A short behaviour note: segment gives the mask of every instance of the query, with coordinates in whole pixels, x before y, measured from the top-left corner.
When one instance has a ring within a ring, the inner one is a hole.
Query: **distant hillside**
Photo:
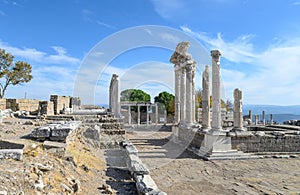
[[[255,105],[245,104],[247,105],[243,105],[243,115],[248,114],[248,111],[251,110],[253,114],[261,114],[263,110],[267,113],[265,114],[285,114],[300,115],[300,105],[286,106],[268,105]]]

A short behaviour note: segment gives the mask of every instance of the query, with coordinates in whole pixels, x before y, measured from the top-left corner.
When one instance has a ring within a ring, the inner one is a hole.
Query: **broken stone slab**
[[[4,159],[9,158],[17,160],[22,160],[24,146],[23,144],[19,144],[6,141],[0,140],[0,159]]]
[[[50,137],[51,133],[51,131],[50,127],[46,126],[45,127],[35,128],[31,133],[29,136],[32,138],[39,140],[44,140],[49,137]]]
[[[136,154],[137,156],[138,151],[134,145],[127,145],[125,149],[126,149],[126,153],[129,155],[130,154]]]
[[[136,183],[136,187],[139,193],[142,194],[149,194],[151,191],[158,190],[158,188],[156,184],[153,179],[152,179],[150,175],[135,175],[134,178]]]
[[[67,145],[64,143],[56,142],[48,141],[44,141],[43,146],[44,149],[59,148],[66,148]]]
[[[66,122],[62,121],[64,122],[58,122],[53,124],[49,124],[45,126],[38,128],[34,129],[30,135],[30,137],[31,137],[38,140],[44,140],[48,138],[51,140],[56,141],[65,141],[68,135],[75,130],[81,125],[81,121],[70,121]]]

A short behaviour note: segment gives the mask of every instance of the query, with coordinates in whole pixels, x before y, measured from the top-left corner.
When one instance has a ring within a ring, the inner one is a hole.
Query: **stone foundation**
[[[219,136],[210,136],[208,133],[196,128],[189,128],[177,126],[173,126],[173,140],[178,141],[188,147],[188,149],[192,151],[201,156],[201,151],[204,152],[213,153],[213,151],[202,151],[204,146],[206,142],[213,144],[215,149],[219,152],[223,150],[227,151],[233,155],[228,159],[239,158],[250,158],[250,153],[256,155],[266,153],[300,153],[300,135],[292,134],[281,132],[271,131],[267,132],[259,131],[251,131],[246,133],[240,134],[235,134],[231,133],[223,138]],[[220,138],[222,142],[231,143],[231,148],[223,148],[225,147],[218,148],[218,144],[216,144],[219,139],[220,142]],[[238,152],[234,158],[232,151],[235,150]],[[215,139],[217,140],[210,140]]]
[[[235,136],[231,137],[232,145],[232,147],[238,150],[245,152],[259,153],[270,152],[289,152],[291,153],[296,152],[300,152],[300,135],[295,135],[277,136],[267,135],[263,136],[256,135],[252,136]]]

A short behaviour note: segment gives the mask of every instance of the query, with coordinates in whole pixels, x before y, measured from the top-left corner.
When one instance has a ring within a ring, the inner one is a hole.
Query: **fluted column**
[[[180,123],[185,123],[186,115],[186,69],[184,65],[182,68],[181,66],[181,80],[180,89],[181,93],[180,98]]]
[[[181,74],[180,65],[176,64],[174,68],[175,70],[175,124],[178,124],[180,121],[180,106],[181,90],[180,92],[181,88]]]
[[[196,112],[195,108],[196,110],[195,101],[195,75],[196,67],[196,63],[195,60],[193,64],[192,75],[192,122],[194,123],[196,122],[195,117],[196,119]]]
[[[193,103],[193,69],[193,65],[194,64],[190,63],[186,65],[186,118],[185,122],[188,124],[192,124],[193,122]]]
[[[215,130],[222,130],[221,108],[221,94],[220,75],[220,60],[221,54],[219,50],[213,50],[211,51],[212,61],[212,106],[212,129]]]
[[[205,70],[202,75],[202,127],[205,129],[210,129],[210,92],[209,72],[209,67],[210,66],[206,65]]]

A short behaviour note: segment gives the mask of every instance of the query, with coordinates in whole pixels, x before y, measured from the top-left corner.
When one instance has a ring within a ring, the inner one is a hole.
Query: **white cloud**
[[[151,0],[155,8],[155,10],[158,14],[164,18],[168,19],[172,17],[174,13],[175,13],[180,10],[181,11],[185,10],[183,8],[185,4],[185,1],[179,0],[163,0],[165,1],[157,0]]]
[[[222,37],[221,33],[217,33],[217,37],[213,38],[209,37],[206,33],[200,32],[194,32],[190,29],[187,27],[181,26],[180,28],[186,33],[192,36],[205,43],[206,46],[210,49],[220,49],[222,52],[222,56],[231,61],[238,62],[252,62],[253,58],[257,57],[255,56],[257,55],[253,53],[253,46],[250,42],[250,39],[254,36],[252,35],[243,35],[239,37],[232,42],[226,42]]]
[[[8,44],[0,40],[0,48],[2,48],[11,53],[15,56],[18,57],[23,58],[30,61],[46,64],[67,64],[75,65],[79,64],[81,60],[77,58],[73,57],[67,55],[67,51],[63,47],[57,46],[55,46],[51,47],[55,50],[56,54],[49,54],[45,52],[43,52],[33,48],[25,48],[27,47],[21,48],[15,47]]]
[[[222,57],[228,60],[230,64],[226,63],[226,68],[222,68],[222,72],[221,72],[224,83],[225,90],[227,98],[233,99],[232,92],[235,88],[239,88],[243,90],[243,98],[246,103],[257,104],[268,104],[291,105],[300,104],[300,93],[298,89],[300,86],[300,73],[299,69],[300,59],[300,43],[299,38],[292,39],[280,42],[275,45],[271,45],[264,51],[260,53],[256,53],[251,42],[252,35],[242,35],[231,42],[223,39],[220,33],[215,37],[212,37],[205,33],[194,32],[190,29],[186,27],[180,27],[183,31],[191,35],[205,44],[209,50],[214,49],[218,49],[222,51]]]

